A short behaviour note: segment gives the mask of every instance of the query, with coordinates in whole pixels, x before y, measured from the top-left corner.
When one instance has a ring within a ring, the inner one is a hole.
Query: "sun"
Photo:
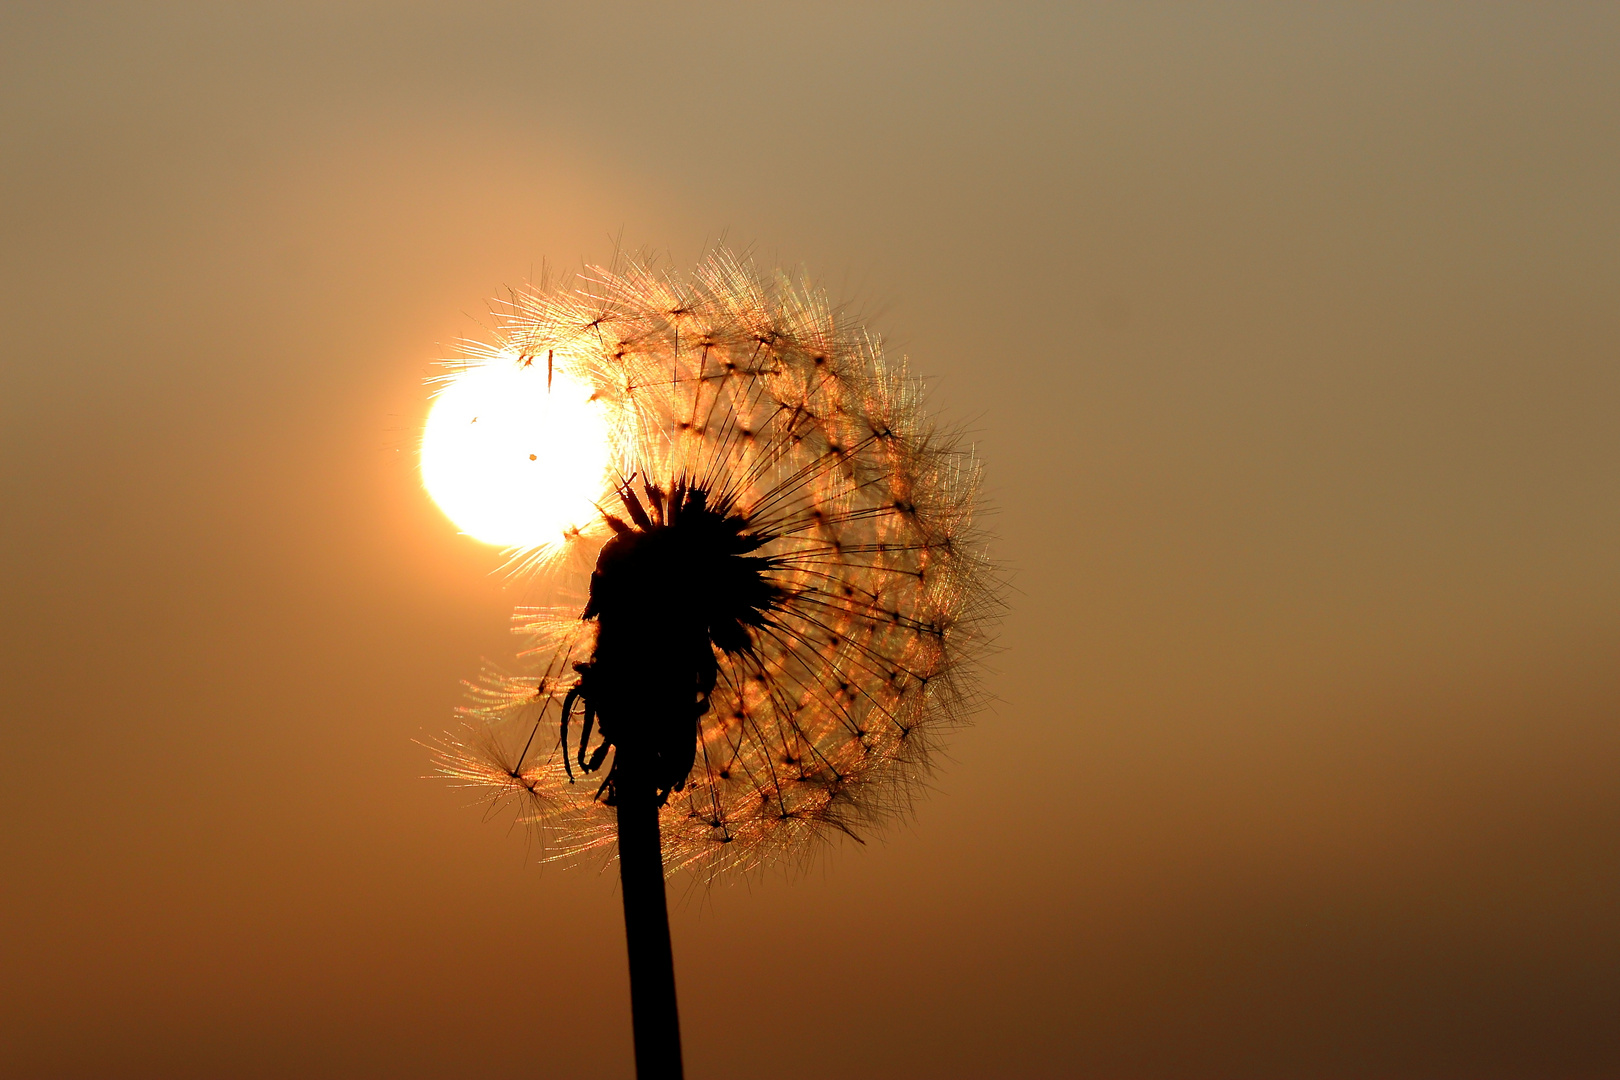
[[[493,545],[532,547],[561,542],[567,532],[583,527],[600,515],[597,505],[606,490],[611,460],[608,424],[591,391],[555,363],[527,362],[515,356],[496,356],[462,370],[444,385],[434,401],[423,434],[421,465],[423,484],[442,511],[466,534]]]

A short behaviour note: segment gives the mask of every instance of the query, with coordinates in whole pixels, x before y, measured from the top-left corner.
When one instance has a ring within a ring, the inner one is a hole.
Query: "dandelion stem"
[[[680,1080],[683,1074],[678,1015],[663,868],[656,788],[649,776],[620,747],[614,782],[618,832],[619,857],[630,974],[634,1050],[638,1080]]]

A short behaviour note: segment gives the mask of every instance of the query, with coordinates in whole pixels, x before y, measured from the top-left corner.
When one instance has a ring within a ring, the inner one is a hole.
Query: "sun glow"
[[[608,426],[589,389],[557,368],[542,361],[526,365],[504,355],[470,367],[455,375],[438,394],[425,425],[421,455],[423,485],[441,509],[464,533],[490,544],[529,547],[561,541],[567,531],[584,526],[599,515],[596,505],[606,491],[610,461]]]

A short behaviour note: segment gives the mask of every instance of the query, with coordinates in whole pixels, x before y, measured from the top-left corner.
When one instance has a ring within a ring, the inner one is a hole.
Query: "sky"
[[[39,1078],[631,1076],[623,929],[613,868],[542,866],[523,832],[429,775],[427,741],[451,726],[463,679],[515,650],[507,615],[533,588],[499,576],[499,552],[459,534],[422,492],[415,457],[434,363],[487,332],[489,299],[540,275],[644,248],[685,266],[718,239],[818,280],[929,379],[933,408],[973,432],[1009,603],[985,685],[995,702],[951,742],[909,824],[798,865],[711,886],[671,879],[672,927],[690,1077],[1566,1078],[1620,1075],[1620,363],[1620,8],[1602,4],[1012,4],[16,3],[0,6],[0,684],[5,783],[0,784],[0,1074]]]

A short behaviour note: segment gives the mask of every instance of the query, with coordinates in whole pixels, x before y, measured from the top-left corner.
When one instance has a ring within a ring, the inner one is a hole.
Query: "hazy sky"
[[[431,779],[423,740],[449,727],[463,677],[513,652],[497,552],[458,535],[421,492],[413,460],[432,362],[482,330],[489,297],[540,272],[645,246],[686,264],[717,237],[810,273],[862,312],[931,380],[936,407],[974,428],[1013,594],[989,685],[999,703],[957,738],[909,828],[830,851],[807,872],[671,893],[689,1076],[697,1077],[1594,1077],[1620,1074],[1620,6],[1590,5],[88,4],[0,5],[0,569],[5,781],[0,787],[0,1074],[47,1078],[630,1076],[628,999],[615,873],[538,866],[522,835]]]

